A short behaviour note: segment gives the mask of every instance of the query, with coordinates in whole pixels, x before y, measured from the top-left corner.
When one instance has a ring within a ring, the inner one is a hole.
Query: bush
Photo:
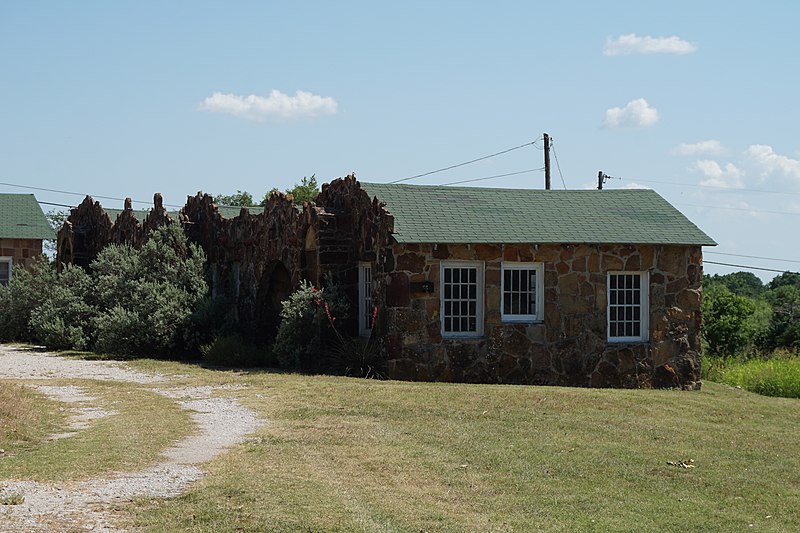
[[[282,302],[281,321],[273,348],[273,352],[279,364],[286,367],[300,367],[305,368],[317,366],[321,364],[324,338],[334,333],[329,327],[335,326],[335,320],[347,318],[348,304],[336,284],[327,279],[326,288],[318,289],[304,279],[299,287],[286,301]]]
[[[334,344],[327,351],[328,371],[333,373],[347,376],[380,379],[386,379],[386,360],[383,354],[382,345],[374,336],[368,338],[352,338],[340,336]]]
[[[186,340],[193,338],[191,318],[203,301],[207,291],[207,286],[203,276],[204,253],[198,247],[188,242],[180,226],[175,224],[156,229],[139,251],[127,245],[110,245],[102,250],[92,265],[96,296],[100,310],[96,322],[97,352],[162,355],[175,351],[187,352]]]
[[[155,229],[140,250],[126,245],[110,245],[103,249],[92,263],[92,274],[88,274],[78,267],[67,265],[59,276],[45,260],[36,261],[30,273],[17,268],[8,287],[0,287],[0,340],[17,340],[38,342],[55,349],[88,349],[117,354],[164,354],[176,350],[186,352],[186,340],[196,338],[191,319],[206,295],[207,286],[203,276],[204,254],[200,248],[189,243],[181,227],[175,224]]]
[[[238,334],[219,335],[211,344],[200,347],[204,363],[217,366],[232,366],[241,367],[264,366],[275,363],[270,350],[264,347],[259,347],[246,341]]]
[[[238,311],[236,307],[229,304],[223,299],[205,296],[197,305],[190,319],[189,327],[185,334],[184,343],[188,350],[199,350],[205,346],[211,345],[218,337],[238,334],[240,330]]]
[[[56,286],[56,273],[54,268],[45,257],[41,256],[33,261],[30,271],[26,270],[19,265],[14,267],[13,275],[7,287],[0,285],[0,341],[31,341],[33,334],[30,324],[31,316],[34,310],[49,298],[52,287]]]
[[[90,301],[93,284],[92,279],[79,267],[67,265],[44,296],[41,304],[31,312],[29,324],[32,331],[32,340],[39,342],[50,348],[84,350],[91,346],[94,336],[93,322],[97,311]]]

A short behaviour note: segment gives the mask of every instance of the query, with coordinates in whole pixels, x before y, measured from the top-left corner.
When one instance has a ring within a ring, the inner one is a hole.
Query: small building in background
[[[27,267],[35,257],[42,255],[43,245],[43,240],[55,239],[55,234],[34,195],[30,194],[20,194],[0,193],[0,285],[7,285],[13,274],[13,266],[20,265]]]

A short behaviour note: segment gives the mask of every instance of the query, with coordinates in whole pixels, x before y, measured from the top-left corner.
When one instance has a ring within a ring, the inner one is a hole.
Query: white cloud
[[[337,102],[331,97],[324,97],[304,91],[298,90],[294,96],[287,95],[277,90],[273,89],[268,96],[249,95],[245,96],[216,92],[203,100],[198,109],[202,111],[227,113],[237,117],[261,122],[267,120],[282,120],[331,114],[335,114],[337,110]]]
[[[680,144],[673,149],[673,153],[677,155],[689,156],[704,155],[708,155],[717,156],[726,154],[727,152],[726,148],[718,140],[708,140],[690,144],[684,143]]]
[[[626,104],[624,108],[615,107],[607,110],[604,125],[607,128],[636,127],[648,127],[653,125],[658,122],[659,117],[657,109],[650,107],[647,101],[643,98],[630,101]]]
[[[749,163],[753,164],[763,178],[771,174],[780,173],[787,177],[800,179],[800,160],[795,159],[775,153],[772,147],[768,145],[751,145],[744,153]]]
[[[626,183],[620,187],[618,188],[623,189],[651,189],[651,187],[644,185],[639,184],[635,182],[628,182],[630,183]]]
[[[732,163],[728,163],[723,167],[713,160],[699,160],[693,165],[692,169],[700,172],[707,178],[699,182],[700,185],[707,186],[734,189],[743,188],[744,184],[742,178],[743,172]]]
[[[697,46],[676,36],[664,37],[638,36],[633,33],[622,35],[615,39],[608,37],[604,46],[603,51],[604,55],[611,56],[639,54],[687,54],[696,51]]]

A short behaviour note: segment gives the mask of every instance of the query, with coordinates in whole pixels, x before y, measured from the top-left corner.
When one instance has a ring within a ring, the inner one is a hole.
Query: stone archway
[[[282,302],[288,299],[292,292],[291,274],[283,263],[279,261],[273,261],[265,268],[260,280],[258,288],[257,303],[258,328],[256,333],[258,337],[266,341],[274,341],[280,322],[280,313],[282,309]]]

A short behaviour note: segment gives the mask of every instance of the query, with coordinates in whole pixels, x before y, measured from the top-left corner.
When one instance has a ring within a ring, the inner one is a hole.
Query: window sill
[[[464,340],[479,339],[484,338],[484,335],[481,333],[455,334],[449,333],[442,333],[442,340]]]
[[[541,324],[545,321],[534,316],[526,316],[524,317],[515,317],[513,318],[509,317],[505,317],[501,318],[501,323],[506,324]]]

